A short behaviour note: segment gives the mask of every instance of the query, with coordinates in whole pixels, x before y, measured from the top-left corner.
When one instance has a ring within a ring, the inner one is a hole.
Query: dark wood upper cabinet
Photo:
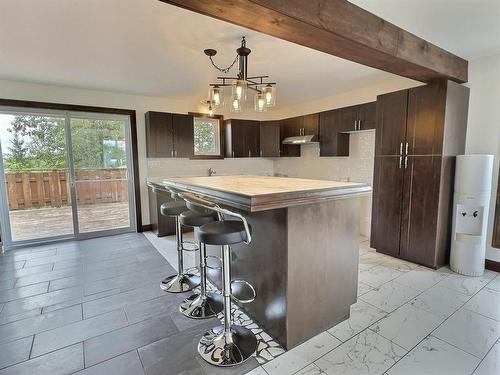
[[[315,114],[310,114],[303,116],[302,124],[303,132],[302,130],[303,135],[318,135],[319,131],[319,113],[313,113]]]
[[[174,144],[173,143],[172,114],[170,113],[156,112],[150,111],[145,114],[146,131],[146,135],[147,157],[173,157]]]
[[[177,157],[189,158],[193,156],[194,150],[194,146],[193,142],[194,134],[193,135],[194,128],[193,115],[173,114],[172,119],[173,126],[174,146],[174,156]]]
[[[193,154],[193,116],[189,115],[149,111],[145,114],[146,126],[146,135],[147,157],[191,157]]]
[[[339,108],[335,110],[321,112],[319,116],[319,130],[320,152],[320,156],[349,156],[349,135],[341,132],[344,131],[341,120],[341,112]]]
[[[260,125],[259,121],[233,119],[229,119],[224,122],[226,138],[226,157],[256,157],[260,156]]]
[[[265,157],[280,157],[280,128],[281,126],[280,121],[262,121],[260,124],[260,156]]]
[[[404,150],[406,135],[407,107],[408,97],[408,90],[404,90],[378,96],[376,104],[376,138],[375,155],[379,156],[396,155],[401,155]]]
[[[338,127],[339,127],[340,131],[352,131],[359,130],[357,126],[359,118],[359,106],[355,105],[357,106],[352,106],[338,109],[339,111],[339,119],[340,123]]]
[[[377,98],[376,149],[373,197],[371,245],[378,251],[434,268],[440,267],[448,263],[451,228],[452,200],[454,179],[455,155],[465,153],[465,144],[469,91],[467,87],[449,81],[435,83],[393,93],[382,95]],[[394,234],[399,232],[399,242]]]
[[[294,136],[300,136],[300,129],[303,128],[303,115],[298,117],[288,118],[281,121],[281,155],[283,157],[299,157],[301,154],[300,145],[282,144],[283,139]]]
[[[444,121],[446,101],[446,86],[436,84],[434,85],[426,85],[414,88],[409,90],[408,103],[408,117],[406,143],[408,141],[408,148],[407,153],[410,155],[440,155],[442,151],[444,130]]]
[[[359,122],[360,130],[364,130],[375,129],[376,121],[376,102],[367,103],[359,105]]]

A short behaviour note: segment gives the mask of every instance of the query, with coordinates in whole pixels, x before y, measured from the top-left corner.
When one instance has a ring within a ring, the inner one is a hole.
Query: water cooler
[[[456,167],[454,191],[454,203],[450,261],[450,268],[455,272],[469,276],[480,276],[484,273],[487,227],[491,192],[494,155],[461,155],[456,157]]]

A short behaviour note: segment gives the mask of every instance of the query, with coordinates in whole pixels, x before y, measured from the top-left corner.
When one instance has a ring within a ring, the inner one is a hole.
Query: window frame
[[[224,159],[225,149],[224,125],[224,124],[222,115],[217,115],[209,116],[208,114],[202,113],[189,112],[189,115],[193,115],[193,132],[194,130],[194,118],[200,118],[215,119],[219,120],[219,141],[220,147],[219,154],[209,155],[194,155],[194,137],[193,140],[193,156],[189,159],[200,160],[207,159],[205,160],[214,159]]]

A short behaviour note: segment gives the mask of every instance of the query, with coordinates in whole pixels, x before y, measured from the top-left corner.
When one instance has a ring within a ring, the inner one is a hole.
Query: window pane
[[[210,118],[194,118],[194,155],[220,155],[220,143],[219,120]]]

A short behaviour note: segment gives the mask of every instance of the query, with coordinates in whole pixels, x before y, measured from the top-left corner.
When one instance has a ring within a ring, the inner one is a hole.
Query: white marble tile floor
[[[349,319],[254,370],[246,375],[314,375],[357,374],[420,375],[424,374],[451,375],[459,374],[492,375],[500,374],[500,274],[488,270],[481,278],[467,277],[453,273],[446,267],[434,270],[376,253],[369,245],[367,239],[363,238],[360,243],[360,254],[358,302],[351,307],[351,315]]]

